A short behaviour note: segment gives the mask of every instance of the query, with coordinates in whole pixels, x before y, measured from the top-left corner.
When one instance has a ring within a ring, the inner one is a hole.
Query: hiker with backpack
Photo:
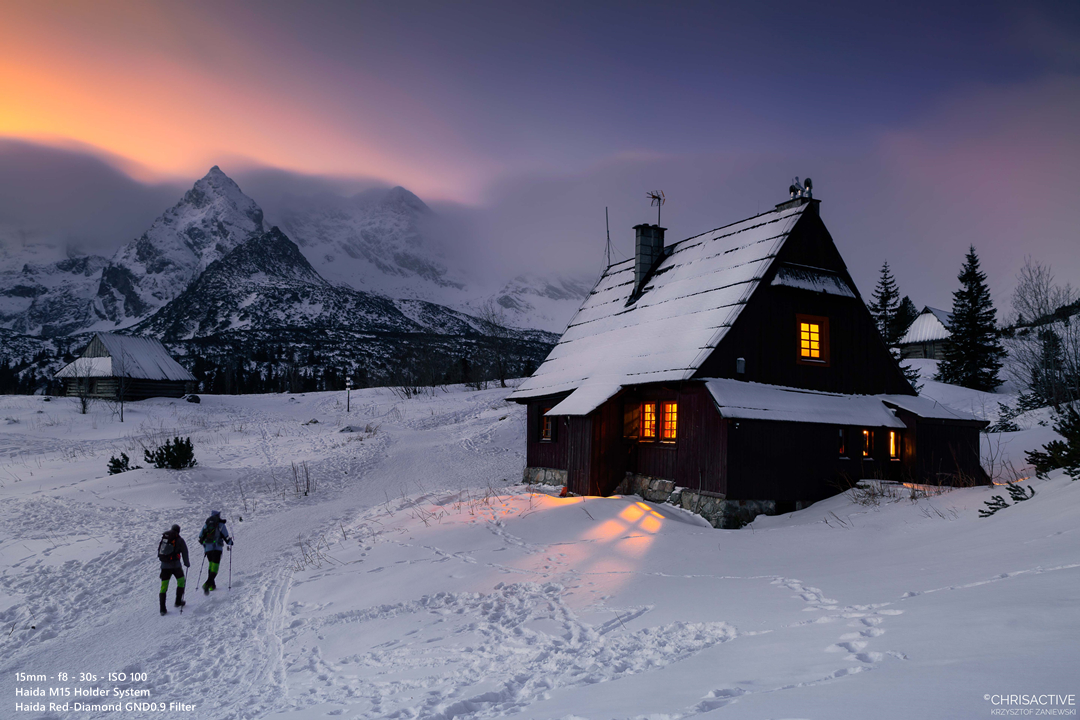
[[[206,521],[199,537],[199,541],[203,546],[206,558],[209,564],[208,580],[202,585],[203,593],[208,595],[211,591],[216,589],[215,580],[218,571],[223,549],[227,545],[230,551],[233,543],[226,526],[226,519],[222,518],[219,510],[214,510]]]
[[[177,580],[175,606],[181,608],[187,603],[183,599],[186,581],[183,567],[190,567],[187,544],[180,535],[180,526],[175,524],[163,534],[158,546],[158,556],[161,563],[159,602],[161,616],[167,614],[166,600],[170,579],[175,576]]]

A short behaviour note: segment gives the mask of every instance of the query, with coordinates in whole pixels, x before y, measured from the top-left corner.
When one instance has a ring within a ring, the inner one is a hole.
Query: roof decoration
[[[676,243],[665,249],[665,256],[646,283],[642,296],[630,303],[634,287],[634,258],[609,266],[541,367],[510,396],[512,400],[574,391],[562,414],[587,414],[617,392],[620,386],[646,382],[678,381],[690,378],[733,324],[809,203],[778,209]]]

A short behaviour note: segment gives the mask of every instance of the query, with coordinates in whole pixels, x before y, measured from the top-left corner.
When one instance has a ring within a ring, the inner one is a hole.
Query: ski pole
[[[232,544],[228,545],[229,559],[230,560],[229,565],[229,581],[228,588],[231,592],[231,580],[232,558]]]
[[[203,564],[205,563],[206,559],[205,553],[204,556],[203,562],[200,563],[200,569],[196,587],[197,590],[201,585],[201,577]]]

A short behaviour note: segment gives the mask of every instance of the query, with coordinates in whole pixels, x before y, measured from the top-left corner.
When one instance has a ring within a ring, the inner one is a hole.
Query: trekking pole
[[[206,557],[204,553],[204,558],[202,562],[200,564],[200,569],[196,587],[197,590],[201,585],[201,577],[203,564],[205,563],[206,559]]]
[[[229,581],[228,588],[231,592],[231,580],[232,558],[232,545],[228,545],[229,558],[230,562],[229,563]]]

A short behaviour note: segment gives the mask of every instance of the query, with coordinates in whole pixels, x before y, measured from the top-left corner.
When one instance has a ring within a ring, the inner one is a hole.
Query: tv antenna
[[[659,190],[660,191],[652,191],[646,194],[650,201],[650,206],[657,206],[658,214],[657,225],[660,226],[660,209],[666,201],[663,191]]]
[[[610,228],[608,213],[608,208],[606,205],[605,210],[605,221],[607,233],[606,252],[606,264],[609,268],[611,264],[611,251]]]

